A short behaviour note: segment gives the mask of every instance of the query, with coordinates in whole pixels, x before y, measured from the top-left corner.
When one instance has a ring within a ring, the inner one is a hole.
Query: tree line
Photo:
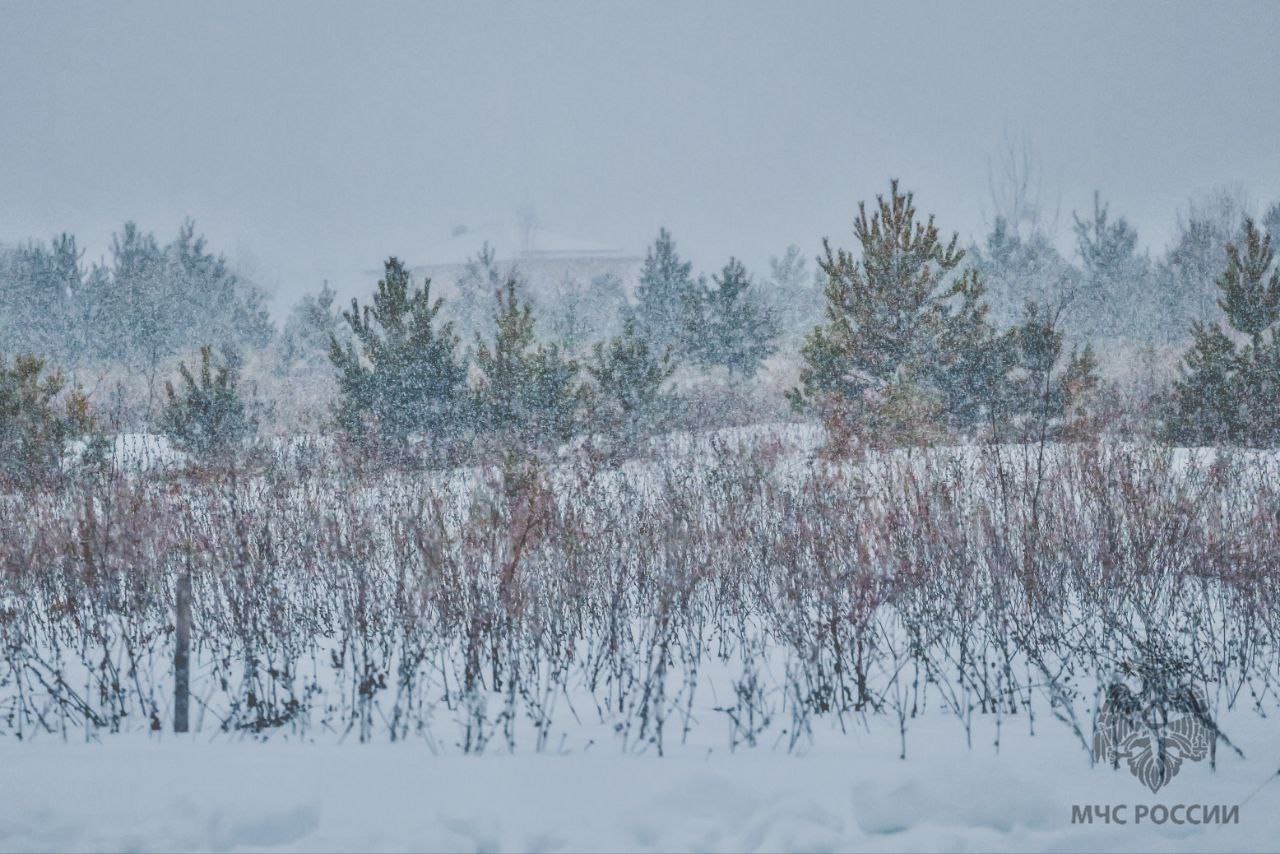
[[[277,334],[257,288],[236,276],[187,222],[167,245],[130,224],[113,240],[110,261],[86,266],[72,236],[0,251],[0,341],[17,361],[0,360],[0,447],[9,461],[5,479],[20,480],[18,469],[49,471],[71,437],[90,434],[93,417],[83,392],[45,364],[109,359],[144,370],[200,344],[200,362],[167,382],[155,427],[200,458],[225,457],[254,433],[256,416],[242,396],[242,353],[275,342],[284,361],[326,359],[335,387],[331,424],[354,444],[387,450],[414,446],[437,458],[480,445],[546,452],[582,435],[605,437],[616,450],[663,426],[681,402],[672,380],[678,370],[717,372],[732,384],[751,380],[795,330],[807,328],[798,351],[799,379],[785,394],[791,409],[824,422],[834,448],[979,439],[1004,441],[1084,438],[1105,431],[1113,405],[1090,337],[1134,333],[1137,303],[1166,298],[1169,329],[1182,321],[1190,339],[1176,378],[1158,393],[1142,431],[1181,444],[1275,445],[1280,438],[1280,283],[1271,238],[1277,207],[1259,224],[1241,214],[1238,229],[1224,230],[1225,217],[1189,219],[1177,244],[1158,266],[1137,253],[1134,231],[1096,199],[1091,217],[1074,219],[1082,267],[1067,265],[1040,232],[1021,234],[1000,217],[983,246],[965,249],[917,211],[913,195],[894,183],[872,204],[859,204],[852,250],[825,241],[812,278],[795,248],[771,264],[772,289],[762,288],[736,258],[709,277],[696,276],[664,228],[646,254],[632,299],[617,300],[615,333],[590,343],[555,334],[515,268],[501,271],[486,252],[471,265],[475,286],[449,304],[393,256],[369,301],[338,312],[330,288],[302,299]],[[491,292],[485,314],[475,293]],[[1024,297],[1016,313],[1008,305],[1015,294]],[[1210,274],[1214,299],[1201,293]]]
[[[34,353],[65,364],[105,360],[145,368],[167,356],[188,351],[192,341],[249,348],[265,347],[275,332],[262,292],[234,274],[224,258],[211,252],[191,221],[186,221],[172,240],[163,244],[130,221],[113,237],[108,259],[87,264],[74,236],[63,233],[48,243],[32,242],[0,250],[0,351]]]

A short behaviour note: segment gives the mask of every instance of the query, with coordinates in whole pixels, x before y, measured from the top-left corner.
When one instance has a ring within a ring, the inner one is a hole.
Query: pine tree
[[[1241,382],[1244,391],[1239,397],[1239,412],[1242,440],[1245,444],[1255,447],[1280,447],[1280,332],[1273,331],[1268,340],[1261,339],[1247,345],[1241,359],[1243,364]]]
[[[544,301],[545,311],[539,313],[539,326],[543,328],[543,334],[558,343],[568,352],[578,351],[590,334],[590,321],[586,312],[586,300],[579,282],[570,276],[565,276],[553,287],[549,299]]]
[[[810,276],[806,268],[806,260],[798,246],[789,245],[781,257],[774,256],[769,259],[770,272],[765,302],[770,316],[776,319],[780,332],[787,336],[804,334],[820,321],[824,302],[823,291],[825,284]]]
[[[625,289],[620,278],[611,271],[591,277],[587,286],[569,276],[564,277],[545,301],[540,304],[535,311],[546,336],[558,342],[567,352],[578,353],[587,348],[588,341],[609,337],[620,330],[620,318],[627,312],[627,299]]]
[[[412,287],[410,274],[397,258],[388,259],[371,306],[362,306],[353,298],[351,310],[342,313],[356,341],[343,346],[335,336],[330,341],[330,359],[338,371],[339,397],[336,414],[339,426],[349,435],[360,439],[375,436],[401,444],[413,434],[424,434],[438,449],[460,434],[467,414],[467,364],[457,356],[458,340],[451,323],[437,323],[443,300],[431,301],[429,278],[421,288]]]
[[[482,378],[478,391],[478,410],[487,430],[516,438],[527,447],[567,440],[573,433],[583,392],[576,382],[578,367],[575,362],[563,358],[557,344],[540,344],[536,339],[531,304],[518,300],[516,276],[510,274],[503,289],[497,295],[497,310],[494,320],[496,332],[491,346],[477,334],[476,363]]]
[[[1122,217],[1114,221],[1110,219],[1108,206],[1102,203],[1095,192],[1093,216],[1088,222],[1075,215],[1074,222],[1078,250],[1083,267],[1083,277],[1077,302],[1082,329],[1091,333],[1107,335],[1136,334],[1147,331],[1147,323],[1156,310],[1156,293],[1150,280],[1150,265],[1148,257],[1137,252],[1137,234]]]
[[[185,322],[180,322],[181,336],[238,348],[261,349],[271,341],[274,331],[263,293],[232,272],[224,257],[208,251],[205,238],[196,233],[194,221],[188,219],[182,225],[177,236],[166,248],[168,287],[183,307]]]
[[[989,320],[989,308],[985,300],[985,283],[977,270],[968,269],[952,285],[953,298],[943,306],[945,313],[931,374],[940,396],[942,420],[950,433],[969,433],[981,428],[996,429],[991,414],[998,411],[1004,397],[1008,374],[1012,366],[1011,356]]]
[[[901,193],[893,180],[889,197],[879,196],[872,215],[862,203],[853,229],[862,249],[860,258],[843,249],[836,251],[824,240],[825,257],[819,263],[826,276],[826,323],[812,330],[802,349],[801,387],[788,393],[794,407],[818,409],[839,442],[847,430],[882,439],[898,437],[908,440],[925,437],[940,421],[962,387],[954,373],[967,370],[973,359],[953,351],[957,341],[976,353],[989,333],[981,316],[982,283],[976,275],[951,276],[964,256],[955,236],[944,245],[932,218],[918,223],[911,193]]]
[[[204,238],[196,233],[193,221],[185,221],[174,240],[164,246],[131,221],[113,237],[110,266],[93,270],[85,285],[83,306],[89,349],[96,358],[123,363],[137,371],[151,375],[164,358],[188,349],[192,341],[205,341],[216,347],[256,350],[265,347],[275,334],[262,292],[233,273],[224,258],[209,251]]]
[[[344,324],[340,314],[334,310],[335,293],[326,280],[317,295],[305,294],[292,308],[285,324],[282,335],[282,355],[286,364],[301,361],[308,361],[321,356],[327,356],[332,338],[343,336]]]
[[[670,400],[664,388],[674,371],[670,349],[656,353],[646,338],[640,334],[634,321],[628,317],[624,322],[621,334],[607,342],[597,342],[593,348],[593,359],[586,369],[594,383],[591,396],[592,414],[607,429],[624,439],[633,439],[656,426]]]
[[[94,349],[99,357],[123,363],[140,370],[157,364],[164,357],[188,342],[180,337],[181,298],[169,284],[165,255],[154,236],[143,232],[132,222],[127,222],[121,231],[112,237],[110,275],[101,281],[93,293],[96,337]]]
[[[147,374],[154,395],[159,362],[189,347],[192,340],[254,349],[264,347],[275,333],[262,293],[233,274],[223,258],[208,251],[204,239],[196,234],[194,223],[186,221],[174,241],[164,247],[130,221],[113,237],[110,263],[84,269],[75,237],[64,233],[48,244],[37,242],[0,252],[0,345],[10,350],[54,355],[67,362],[103,361],[120,363],[134,371]]]
[[[1183,227],[1175,244],[1161,264],[1159,271],[1160,294],[1164,304],[1162,320],[1170,330],[1194,320],[1202,324],[1210,322],[1212,316],[1214,281],[1221,266],[1221,256],[1231,239],[1217,233],[1210,221],[1192,220]]]
[[[500,293],[507,277],[499,267],[495,249],[486,241],[475,257],[467,259],[462,273],[456,281],[457,298],[446,309],[446,315],[454,324],[461,335],[481,335],[488,337],[493,335],[491,306],[496,295]],[[511,275],[519,275],[513,268],[506,272]]]
[[[206,345],[200,349],[201,361],[198,379],[183,362],[179,366],[181,389],[175,387],[174,382],[166,382],[167,402],[160,419],[161,431],[179,448],[202,460],[225,460],[256,428],[256,422],[247,414],[238,389],[238,357],[231,351],[225,351],[222,364],[213,364],[211,347]]]
[[[40,353],[68,360],[81,356],[83,328],[77,307],[83,295],[84,279],[80,263],[82,255],[73,236],[62,234],[49,244],[35,242],[0,252],[0,346],[11,351]]]
[[[1280,201],[1270,206],[1267,210],[1262,219],[1262,231],[1273,236],[1280,235]]]
[[[86,398],[78,388],[68,390],[65,378],[58,371],[46,371],[44,360],[30,355],[16,357],[11,365],[0,355],[0,485],[30,487],[47,483],[59,473],[68,443],[89,433],[93,426]]]
[[[1250,339],[1241,352],[1236,396],[1240,425],[1239,440],[1251,446],[1271,446],[1280,441],[1280,358],[1280,330],[1276,327],[1280,318],[1280,269],[1273,269],[1274,253],[1271,234],[1259,232],[1251,219],[1245,219],[1242,242],[1227,246],[1228,266],[1218,283],[1222,293],[1219,304],[1232,328]]]
[[[1246,218],[1242,241],[1227,246],[1227,268],[1216,282],[1221,294],[1218,303],[1232,329],[1249,340],[1241,350],[1218,324],[1193,323],[1193,344],[1184,358],[1183,370],[1172,390],[1171,411],[1165,419],[1165,437],[1178,442],[1240,443],[1267,446],[1280,442],[1280,342],[1276,324],[1280,319],[1280,270],[1271,270],[1274,258],[1270,234],[1260,232],[1252,221]]]
[[[1242,364],[1234,344],[1216,323],[1208,324],[1192,321],[1193,344],[1185,355],[1181,375],[1174,383],[1172,393],[1173,412],[1166,419],[1165,434],[1168,440],[1181,444],[1226,444],[1240,440],[1243,425],[1237,393]]]
[[[1218,282],[1221,295],[1218,302],[1232,327],[1250,338],[1254,345],[1258,343],[1263,332],[1275,324],[1280,317],[1280,269],[1274,270],[1268,279],[1267,274],[1274,258],[1270,235],[1260,233],[1251,219],[1246,219],[1243,240],[1243,255],[1239,245],[1233,243],[1227,247],[1228,268]]]
[[[583,301],[583,311],[587,328],[598,338],[605,338],[618,334],[621,330],[621,321],[626,312],[628,305],[626,290],[620,277],[612,272],[607,272],[592,277]]]
[[[1218,294],[1216,280],[1222,271],[1222,263],[1226,247],[1241,240],[1243,235],[1244,205],[1236,195],[1223,191],[1218,191],[1201,200],[1192,202],[1185,215],[1179,216],[1179,229],[1174,243],[1159,264],[1155,277],[1161,302],[1161,326],[1167,337],[1183,338],[1192,320],[1208,323],[1219,318],[1215,299]]]
[[[705,366],[726,367],[731,375],[753,377],[763,361],[776,351],[773,341],[777,333],[776,327],[755,296],[750,277],[742,263],[732,257],[718,276],[713,276],[714,288],[701,287],[690,299],[687,314],[692,325],[689,337],[691,353],[696,361]]]
[[[997,217],[982,246],[975,246],[968,253],[967,260],[980,274],[986,289],[986,299],[989,305],[991,322],[1000,327],[1015,325],[1021,321],[1025,304],[1029,301],[1044,305],[1057,304],[1078,286],[1079,274],[1062,256],[1044,233],[1033,229],[1025,237],[1011,227],[1003,217]]]
[[[1060,328],[1061,311],[1053,312],[1033,301],[1025,305],[1023,321],[1005,333],[1004,339],[1009,355],[1009,380],[1002,419],[1017,439],[1042,441],[1061,437],[1072,418],[1080,420],[1087,414],[1083,405],[1098,387],[1097,362],[1091,346],[1087,343],[1082,350],[1072,349],[1063,364],[1064,336]]]
[[[682,352],[687,342],[686,331],[688,327],[686,312],[691,300],[696,296],[697,286],[691,274],[692,263],[681,260],[669,231],[662,227],[655,242],[649,249],[642,267],[635,293],[638,302],[631,313],[638,334],[646,338],[655,349],[661,351],[669,347]]]

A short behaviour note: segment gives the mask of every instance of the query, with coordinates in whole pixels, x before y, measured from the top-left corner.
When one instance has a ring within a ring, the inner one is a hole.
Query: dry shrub
[[[1215,706],[1269,702],[1280,663],[1278,488],[1274,459],[1221,453],[1210,459],[1148,446],[998,446],[864,454],[859,462],[803,461],[765,443],[756,451],[726,447],[621,466],[512,464],[441,472],[333,466],[322,475],[123,477],[0,506],[0,730],[24,737],[34,731],[89,733],[162,725],[170,712],[174,588],[189,572],[194,594],[192,701],[195,728],[269,736],[423,739],[434,750],[557,749],[585,726],[609,733],[624,749],[659,751],[720,716],[730,745],[804,745],[820,723],[844,727],[863,714],[895,721],[906,753],[911,719],[933,707],[958,716],[968,733],[976,715],[1035,724],[1037,714],[1058,717],[1083,734],[1098,685],[1139,671],[1206,686]]]

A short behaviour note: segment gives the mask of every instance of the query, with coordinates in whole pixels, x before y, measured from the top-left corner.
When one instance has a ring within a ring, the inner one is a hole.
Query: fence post
[[[178,578],[176,588],[175,647],[174,666],[174,715],[173,726],[175,734],[188,732],[189,702],[191,604],[191,578],[189,564],[181,572]]]

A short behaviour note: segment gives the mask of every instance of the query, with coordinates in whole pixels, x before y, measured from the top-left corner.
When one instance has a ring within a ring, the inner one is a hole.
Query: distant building
[[[556,293],[566,282],[573,281],[581,288],[588,288],[593,280],[605,274],[615,274],[627,293],[631,293],[642,261],[640,257],[617,248],[551,231],[534,225],[500,225],[475,228],[457,226],[449,239],[424,249],[420,256],[407,258],[415,277],[429,276],[434,284],[449,292],[464,271],[468,261],[477,257],[486,244],[491,247],[500,266],[515,264],[527,282],[532,295]]]

